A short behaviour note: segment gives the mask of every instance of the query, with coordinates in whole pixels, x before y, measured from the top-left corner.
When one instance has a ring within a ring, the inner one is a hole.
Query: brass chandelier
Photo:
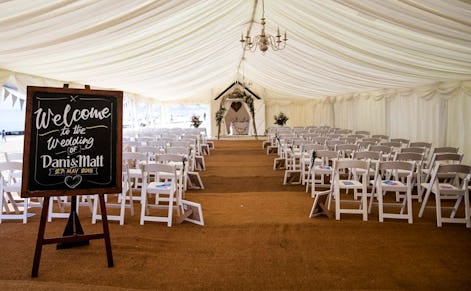
[[[264,14],[264,1],[262,0],[262,17],[260,22],[262,26],[261,33],[253,37],[250,36],[250,28],[247,32],[246,37],[242,33],[240,41],[244,50],[250,51],[252,52],[257,51],[257,46],[262,53],[267,51],[270,46],[274,51],[285,49],[287,40],[287,35],[286,30],[282,39],[279,28],[277,30],[277,35],[275,36],[266,33],[265,28],[266,21]]]

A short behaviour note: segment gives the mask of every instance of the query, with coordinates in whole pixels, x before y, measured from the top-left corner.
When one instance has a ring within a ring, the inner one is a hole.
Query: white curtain
[[[287,122],[289,126],[326,125],[355,130],[366,130],[374,134],[385,134],[393,138],[405,138],[415,141],[431,142],[435,146],[450,146],[459,147],[461,152],[465,155],[464,162],[471,165],[471,141],[470,137],[471,121],[471,81],[451,81],[437,83],[433,85],[414,88],[393,90],[383,90],[359,94],[352,94],[333,97],[327,97],[319,101],[307,102],[290,102],[270,101],[266,102],[267,120],[273,120],[273,115],[282,110],[291,119]],[[300,115],[300,108],[304,107],[304,112]]]

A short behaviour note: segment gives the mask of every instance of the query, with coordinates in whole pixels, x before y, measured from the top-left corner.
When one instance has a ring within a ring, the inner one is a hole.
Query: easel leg
[[[111,243],[110,239],[108,222],[106,208],[104,196],[104,194],[99,194],[100,205],[102,218],[103,229],[105,244],[107,256],[108,263],[108,267],[112,267],[114,266],[112,253]]]
[[[42,208],[40,223],[38,233],[36,246],[32,270],[32,277],[37,277],[39,268],[40,261],[42,250],[44,236],[45,232],[45,228],[47,220],[49,204],[50,198],[46,197],[45,196]]]

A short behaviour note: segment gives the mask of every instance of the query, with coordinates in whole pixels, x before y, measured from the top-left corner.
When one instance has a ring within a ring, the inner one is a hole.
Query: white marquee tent
[[[282,51],[244,52],[239,41],[241,34],[250,30],[252,35],[260,33],[261,2],[246,0],[164,0],[156,1],[144,0],[126,1],[104,0],[16,0],[0,2],[0,82],[23,93],[28,85],[61,86],[66,83],[79,87],[89,83],[92,87],[123,90],[127,99],[156,103],[214,104],[214,97],[235,80],[252,84],[250,88],[264,100],[267,125],[272,124],[272,116],[282,110],[290,117],[288,125],[297,126],[323,124],[356,130],[363,130],[442,145],[459,146],[466,155],[465,162],[471,162],[471,145],[469,137],[471,122],[471,2],[463,0],[265,0],[265,11],[268,32],[274,34],[277,27],[288,33],[288,47]]]

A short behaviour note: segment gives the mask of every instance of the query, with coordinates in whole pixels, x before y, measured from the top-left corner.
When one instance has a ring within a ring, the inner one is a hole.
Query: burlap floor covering
[[[206,159],[207,170],[200,173],[206,189],[188,191],[185,198],[202,204],[205,226],[200,226],[187,222],[168,228],[165,224],[148,222],[143,227],[139,223],[139,203],[135,203],[136,215],[132,218],[127,211],[125,226],[109,222],[115,267],[107,268],[104,240],[93,240],[89,246],[57,251],[54,245],[44,245],[38,278],[30,278],[39,219],[39,209],[26,225],[16,221],[4,221],[0,226],[0,290],[94,290],[137,289],[262,290],[370,289],[420,289],[465,290],[471,288],[471,231],[463,225],[446,224],[441,228],[436,228],[434,212],[429,209],[423,218],[417,218],[418,202],[414,201],[414,224],[410,225],[405,221],[388,219],[383,223],[378,222],[376,209],[364,223],[359,215],[343,215],[341,221],[321,217],[310,219],[308,215],[313,201],[301,186],[282,186],[283,171],[273,171],[273,155],[268,156],[262,148],[262,141],[215,141],[216,147]],[[101,231],[101,223],[92,226],[90,211],[82,207],[80,211],[81,222],[86,234]],[[65,226],[65,219],[56,219],[46,227],[47,236],[60,236]]]

